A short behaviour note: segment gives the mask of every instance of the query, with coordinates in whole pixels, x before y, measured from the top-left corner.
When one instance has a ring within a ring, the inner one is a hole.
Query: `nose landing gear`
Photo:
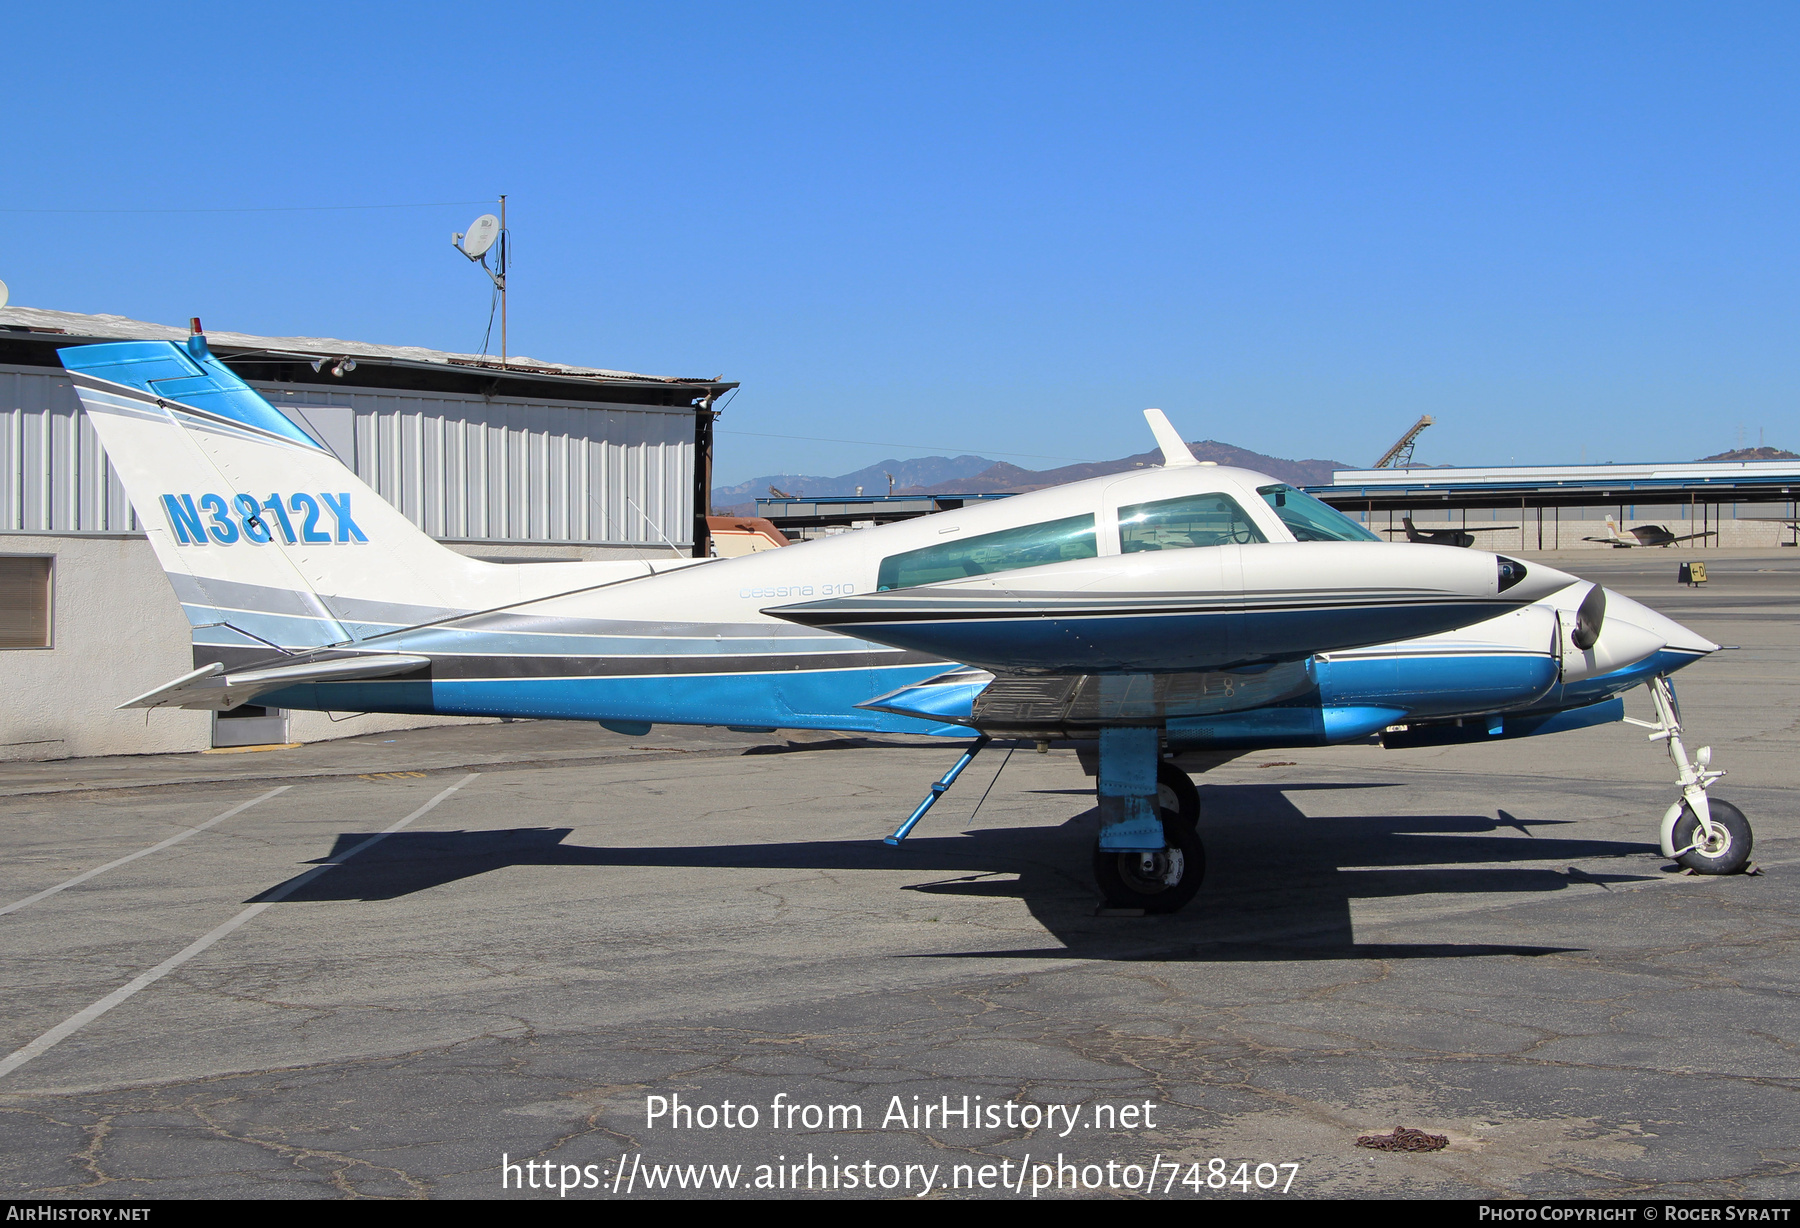
[[[1752,828],[1743,813],[1727,800],[1709,798],[1708,788],[1727,773],[1710,769],[1711,747],[1701,747],[1690,762],[1681,738],[1678,704],[1668,678],[1661,674],[1647,683],[1657,718],[1652,723],[1625,718],[1630,723],[1652,730],[1648,739],[1665,742],[1683,796],[1666,811],[1660,827],[1661,852],[1694,874],[1718,875],[1740,873],[1748,866],[1753,844]]]

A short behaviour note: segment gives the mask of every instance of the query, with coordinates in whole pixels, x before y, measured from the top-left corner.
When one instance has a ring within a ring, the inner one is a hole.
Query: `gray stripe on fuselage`
[[[238,611],[318,617],[318,608],[310,594],[299,590],[258,585],[204,576],[193,576],[170,572],[168,576],[178,598],[185,603]],[[351,598],[327,597],[326,601],[340,618],[352,621],[382,623],[405,627],[455,616],[462,612],[452,608],[421,606]]]
[[[653,657],[529,657],[464,655],[433,657],[431,665],[383,680],[389,682],[511,680],[530,678],[557,678],[785,673],[950,663],[929,654],[897,649],[863,650],[819,654],[795,653],[726,656],[713,654]],[[293,663],[293,657],[275,657],[266,650],[196,644],[193,656],[196,668],[222,661],[228,671]]]
[[[785,639],[818,638],[818,630],[782,621],[758,622],[666,622],[563,615],[535,615],[512,610],[477,613],[356,598],[329,596],[323,598],[343,621],[382,624],[400,631],[428,623],[439,624],[431,630],[538,635],[618,636],[672,639]],[[317,610],[300,591],[168,572],[178,597],[187,604],[253,612],[317,617]]]

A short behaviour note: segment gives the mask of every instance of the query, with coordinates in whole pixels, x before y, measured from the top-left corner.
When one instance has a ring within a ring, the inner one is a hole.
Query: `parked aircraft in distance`
[[[1780,544],[1787,545],[1800,544],[1800,517],[1747,517],[1739,516],[1740,521],[1775,523],[1783,525],[1794,531],[1795,541]]]
[[[1166,463],[736,558],[493,564],[457,554],[429,537],[213,356],[198,331],[185,342],[125,342],[65,348],[60,356],[192,625],[195,670],[121,706],[224,710],[249,702],[282,708],[584,720],[635,735],[657,722],[752,729],[805,728],[972,738],[961,760],[890,838],[896,843],[992,737],[1096,745],[1098,822],[1093,871],[1111,907],[1169,912],[1190,900],[1204,873],[1197,789],[1171,756],[1194,750],[1219,762],[1246,751],[1379,740],[1390,748],[1485,743],[1621,721],[1624,691],[1646,684],[1682,790],[1660,824],[1663,853],[1702,873],[1741,871],[1750,856],[1752,830],[1736,807],[1711,797],[1710,747],[1686,756],[1668,677],[1718,646],[1638,603],[1554,568],[1477,550],[1385,542],[1334,509],[1264,474],[1198,462],[1158,410],[1146,411]]]
[[[791,545],[785,534],[766,518],[745,516],[708,516],[706,520],[714,554],[718,557],[736,557]]]
[[[1486,525],[1439,529],[1418,529],[1410,517],[1404,517],[1402,530],[1388,529],[1384,531],[1390,534],[1404,533],[1409,542],[1469,548],[1476,544],[1475,533],[1513,530],[1518,529],[1518,525]]]
[[[1597,537],[1589,536],[1581,540],[1603,542],[1618,548],[1651,547],[1666,547],[1680,542],[1717,535],[1717,531],[1709,530],[1677,536],[1663,525],[1641,525],[1626,529],[1622,535],[1612,517],[1605,517],[1605,535]]]

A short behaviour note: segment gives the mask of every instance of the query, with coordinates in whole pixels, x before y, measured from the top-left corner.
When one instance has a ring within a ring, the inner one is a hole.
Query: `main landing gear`
[[[1093,856],[1094,870],[1107,912],[1138,914],[1175,912],[1190,902],[1200,887],[1205,871],[1205,852],[1196,830],[1200,812],[1199,793],[1188,775],[1160,757],[1161,729],[1146,727],[1105,728],[1101,733],[1098,797],[1101,825]],[[937,782],[915,810],[885,842],[897,847],[992,738],[981,734]]]
[[[1199,794],[1191,779],[1172,764],[1164,761],[1156,763],[1156,793],[1163,847],[1159,850],[1109,850],[1097,839],[1093,857],[1094,873],[1107,909],[1158,914],[1175,912],[1191,901],[1201,886],[1205,871],[1205,851],[1196,829],[1200,809]]]
[[[1657,720],[1648,722],[1627,718],[1627,722],[1652,730],[1648,738],[1663,741],[1676,771],[1683,797],[1667,809],[1660,826],[1661,852],[1692,873],[1715,875],[1741,873],[1748,867],[1753,841],[1751,826],[1739,808],[1722,799],[1709,798],[1708,788],[1727,773],[1710,769],[1711,747],[1701,747],[1690,762],[1680,735],[1679,708],[1668,677],[1660,675],[1647,683]]]

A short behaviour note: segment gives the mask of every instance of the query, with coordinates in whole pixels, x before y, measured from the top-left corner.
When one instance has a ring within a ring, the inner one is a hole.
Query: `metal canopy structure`
[[[789,536],[802,539],[821,535],[832,529],[846,529],[869,524],[885,524],[958,508],[968,504],[1010,497],[1006,494],[831,496],[807,497],[798,496],[757,498],[757,515],[768,519]]]
[[[1376,513],[1387,512],[1390,524],[1399,515],[1449,519],[1458,511],[1466,528],[1471,510],[1505,509],[1528,521],[1521,529],[1521,548],[1562,547],[1562,508],[1615,509],[1622,523],[1639,507],[1680,510],[1688,527],[1706,533],[1701,546],[1721,544],[1716,533],[1735,517],[1724,509],[1737,504],[1784,504],[1793,515],[1800,492],[1800,461],[1774,461],[1536,467],[1394,469],[1337,471],[1331,484],[1308,487],[1307,491],[1339,510],[1373,521]]]
[[[1336,471],[1332,484],[1306,487],[1307,491],[1340,510],[1487,509],[1498,508],[1603,507],[1625,504],[1667,505],[1788,502],[1800,491],[1800,460],[1639,465],[1600,465],[1557,467],[1445,468]]]

